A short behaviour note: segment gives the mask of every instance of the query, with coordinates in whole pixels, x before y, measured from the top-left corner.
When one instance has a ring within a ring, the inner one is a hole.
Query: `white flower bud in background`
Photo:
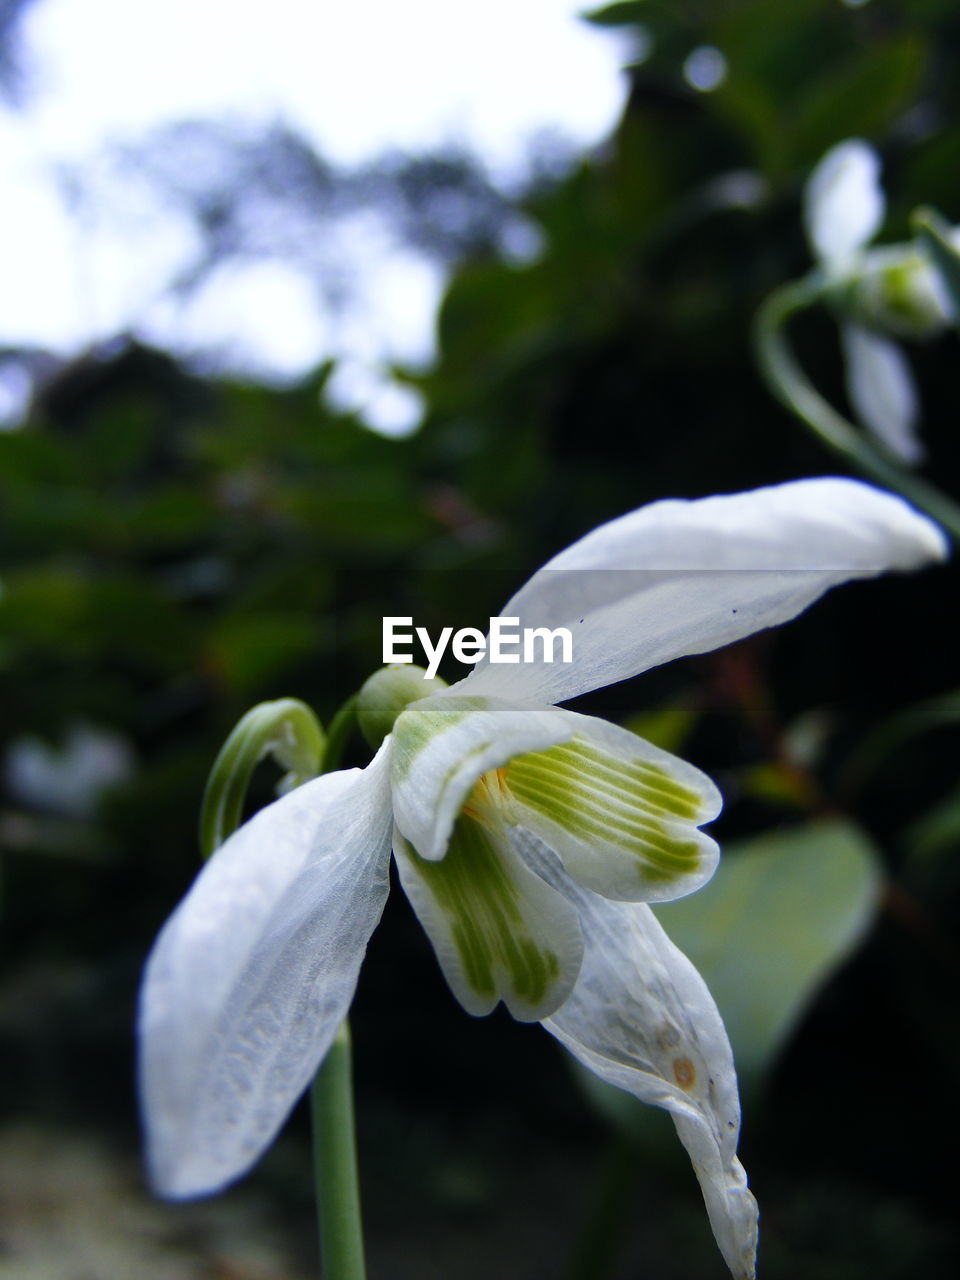
[[[953,321],[953,307],[937,271],[922,248],[914,242],[870,249],[867,245],[883,223],[886,199],[879,182],[880,160],[873,148],[859,139],[849,139],[830,149],[809,176],[804,195],[804,225],[822,280],[822,299],[836,313],[844,356],[847,393],[855,415],[891,456],[912,466],[923,462],[924,448],[916,431],[920,403],[909,364],[895,339],[924,340],[940,335]]]

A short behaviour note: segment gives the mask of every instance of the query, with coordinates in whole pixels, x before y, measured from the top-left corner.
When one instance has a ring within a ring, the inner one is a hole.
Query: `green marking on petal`
[[[483,709],[485,705],[483,698],[463,698],[453,699],[430,698],[429,709],[414,703],[397,718],[394,727],[394,739],[392,768],[395,781],[402,781],[409,773],[415,760],[434,738],[464,721],[473,712]]]
[[[454,708],[438,708],[428,716],[422,714],[404,713],[396,722],[392,766],[395,778],[403,778],[408,774],[415,759],[436,735],[466,719],[468,712]]]
[[[509,784],[516,798],[542,813],[579,839],[589,843],[598,839],[615,843],[644,858],[646,863],[645,874],[660,873],[666,880],[695,870],[699,860],[699,851],[696,842],[680,840],[655,823],[623,821],[607,808],[586,810],[578,799],[569,797],[569,793],[549,787],[535,778],[528,782],[511,779]]]
[[[700,798],[695,792],[679,783],[663,767],[641,760],[626,761],[602,750],[585,738],[577,737],[571,742],[538,754],[551,755],[557,764],[564,764],[578,776],[589,775],[593,786],[605,784],[618,795],[628,788],[632,799],[640,801],[645,796],[652,802],[655,811],[668,813],[679,818],[694,819],[700,810]]]
[[[451,936],[458,953],[466,982],[478,996],[489,999],[498,993],[497,972],[505,974],[515,996],[531,1006],[538,1005],[560,973],[559,957],[530,937],[523,919],[520,892],[490,832],[474,818],[464,813],[458,821],[443,860],[429,862],[410,850],[411,863],[443,912],[451,921]]]
[[[568,743],[513,758],[504,772],[505,788],[521,803],[585,844],[614,844],[637,858],[639,879],[646,882],[669,882],[697,871],[703,850],[688,829],[702,811],[701,798],[659,766],[643,760],[625,760],[578,736]]]

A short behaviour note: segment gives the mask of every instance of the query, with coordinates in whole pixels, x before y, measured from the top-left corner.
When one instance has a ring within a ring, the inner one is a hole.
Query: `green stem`
[[[355,1136],[351,1059],[351,1037],[346,1019],[342,1024],[314,1080],[311,1097],[314,1138],[314,1168],[323,1280],[365,1280],[365,1266]]]
[[[354,693],[337,711],[330,723],[320,772],[329,772],[339,767],[347,741],[357,722],[357,706],[358,696]]]
[[[241,823],[246,793],[255,768],[269,754],[288,770],[288,779],[295,787],[338,767],[350,732],[356,723],[356,695],[336,712],[326,736],[309,707],[294,698],[259,704],[240,720],[221,750],[212,768],[204,797],[200,826],[203,857],[209,857]],[[321,1256],[324,1280],[364,1280],[365,1272],[354,1127],[349,1026],[345,1018],[316,1076],[311,1095],[312,1109],[315,1187],[320,1230]]]
[[[323,1280],[363,1280],[366,1274],[356,1148],[352,1077],[351,1037],[348,1020],[344,1019],[315,1077],[311,1092],[314,1175]],[[356,724],[357,695],[353,695],[337,711],[330,723],[320,769],[322,774],[339,768],[347,741]]]
[[[782,403],[811,428],[818,437],[851,466],[882,486],[894,490],[945,527],[955,538],[960,539],[960,508],[947,496],[911,472],[905,471],[872,444],[864,434],[820,395],[798,363],[785,336],[786,325],[794,315],[820,301],[820,283],[815,275],[781,287],[769,296],[760,308],[754,328],[755,349],[760,369],[772,392]]]

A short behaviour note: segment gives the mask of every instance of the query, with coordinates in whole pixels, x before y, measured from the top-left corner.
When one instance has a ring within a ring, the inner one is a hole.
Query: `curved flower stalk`
[[[574,633],[573,663],[480,664],[455,687],[426,681],[411,667],[381,671],[359,695],[368,731],[384,737],[370,765],[317,777],[261,811],[223,843],[163,930],[147,964],[141,1003],[141,1083],[151,1177],[161,1195],[183,1198],[212,1192],[244,1173],[269,1144],[318,1066],[349,1008],[367,942],[385,903],[391,847],[403,885],[457,999],[473,1014],[487,1014],[500,1000],[521,1020],[538,1021],[596,1074],[671,1113],[701,1184],[713,1230],[733,1276],[753,1276],[757,1210],[736,1153],[740,1116],[731,1051],[717,1009],[696,970],[668,940],[646,903],[687,894],[711,876],[718,847],[700,828],[721,809],[718,790],[699,770],[618,727],[553,705],[684,655],[705,652],[794,617],[833,585],[943,558],[946,544],[937,527],[898,499],[854,481],[826,478],[704,500],[657,502],[596,529],[539,570],[504,609],[526,626],[568,626]]]
[[[884,220],[885,198],[879,183],[880,162],[876,152],[865,142],[853,138],[830,149],[812,173],[805,190],[804,216],[807,238],[823,274],[823,290],[837,310],[845,361],[848,396],[860,420],[895,458],[912,466],[924,460],[924,449],[916,433],[919,407],[914,381],[902,349],[893,338],[922,339],[943,330],[951,321],[952,303],[924,249],[914,243],[867,249]]]

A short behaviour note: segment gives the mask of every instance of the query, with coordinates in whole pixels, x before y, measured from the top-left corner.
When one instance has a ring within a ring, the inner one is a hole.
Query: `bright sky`
[[[53,174],[65,163],[86,164],[110,142],[132,142],[166,120],[230,115],[249,121],[282,119],[303,133],[333,162],[357,163],[392,145],[415,150],[454,139],[474,146],[498,180],[508,185],[521,174],[528,138],[548,127],[587,147],[606,136],[623,106],[623,46],[612,35],[577,21],[577,0],[485,0],[480,6],[454,0],[269,0],[168,0],[153,4],[116,0],[38,0],[26,21],[24,48],[34,90],[23,113],[0,112],[0,171],[4,176],[0,269],[0,344],[34,343],[68,355],[125,327],[181,351],[216,345],[238,364],[278,376],[297,376],[333,352],[345,358],[336,393],[343,402],[364,403],[369,417],[385,429],[402,429],[416,418],[415,406],[375,373],[381,360],[429,361],[432,351],[432,322],[443,281],[435,267],[393,247],[375,227],[355,227],[355,241],[371,268],[352,312],[337,322],[322,310],[312,284],[288,267],[264,263],[223,271],[186,307],[163,296],[165,284],[196,247],[191,227],[129,192],[122,207],[88,212],[83,223],[68,213]]]

